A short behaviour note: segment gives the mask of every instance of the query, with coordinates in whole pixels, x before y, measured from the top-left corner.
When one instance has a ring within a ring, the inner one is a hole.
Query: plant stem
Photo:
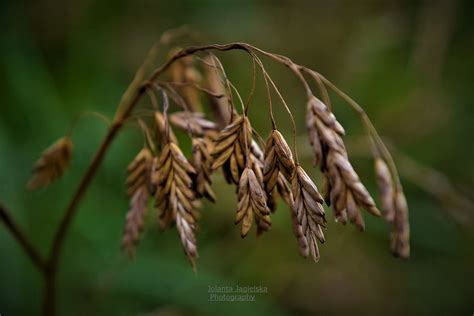
[[[36,249],[27,238],[26,236],[14,221],[11,217],[8,211],[5,206],[0,203],[0,218],[12,235],[19,243],[30,258],[33,263],[39,270],[43,270],[45,263],[43,259]]]
[[[50,252],[46,263],[45,276],[45,290],[43,304],[43,315],[55,315],[54,304],[55,306],[56,288],[55,283],[61,251],[64,243],[67,232],[78,209],[78,206],[95,175],[106,153],[122,126],[124,121],[131,113],[145,91],[145,89],[140,89],[124,112],[116,116],[107,134],[95,155],[92,161],[84,175],[69,204],[62,220],[55,234]]]

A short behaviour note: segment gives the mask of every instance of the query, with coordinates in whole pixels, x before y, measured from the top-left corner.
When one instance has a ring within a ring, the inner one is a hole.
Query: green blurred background
[[[202,32],[211,43],[242,41],[285,55],[324,74],[364,106],[379,132],[405,154],[446,174],[464,196],[474,196],[473,135],[474,7],[472,1],[249,1],[73,1],[41,0],[33,1],[1,1],[0,44],[0,200],[10,208],[14,216],[42,253],[46,253],[62,212],[107,128],[95,118],[83,119],[74,130],[75,153],[71,167],[61,181],[37,193],[24,190],[33,163],[43,149],[64,134],[76,112],[93,109],[111,117],[122,94],[151,46],[166,29],[186,24]],[[219,202],[204,205],[198,240],[200,256],[195,274],[185,259],[175,229],[161,234],[151,213],[135,260],[129,261],[119,247],[128,203],[124,190],[125,168],[143,144],[141,133],[132,127],[124,129],[110,150],[79,211],[66,242],[59,275],[58,309],[61,315],[326,315],[335,314],[392,315],[473,315],[474,307],[473,209],[447,207],[402,176],[411,212],[412,256],[407,262],[394,259],[389,252],[388,225],[366,215],[367,231],[360,235],[353,226],[344,227],[330,221],[318,265],[299,257],[286,208],[280,204],[271,231],[258,239],[252,234],[242,241],[233,223],[236,201],[233,187],[225,183],[219,174],[214,180]],[[41,302],[42,279],[20,248],[4,228],[0,226],[0,315],[38,315]],[[304,135],[305,94],[293,76],[285,68],[263,59],[297,117],[300,135]],[[208,285],[266,286],[269,293],[257,295],[257,302],[208,302]],[[243,92],[250,90],[251,64],[242,52],[220,54],[230,78]],[[271,128],[266,111],[264,87],[261,82],[250,115],[253,123],[264,136]],[[350,135],[364,134],[356,115],[341,102],[334,101],[334,110]],[[375,193],[371,161],[355,155],[352,161],[371,191]],[[289,121],[281,105],[275,106],[278,124],[290,137]],[[311,167],[311,157],[304,156],[304,164],[320,186],[322,177]],[[436,185],[436,180],[425,178],[425,185]],[[298,143],[303,153],[307,141]]]

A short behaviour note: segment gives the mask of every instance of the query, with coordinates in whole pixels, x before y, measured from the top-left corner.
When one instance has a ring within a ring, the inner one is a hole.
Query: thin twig
[[[40,270],[44,270],[45,263],[43,259],[36,249],[28,239],[24,233],[14,221],[5,206],[0,203],[0,218],[12,235],[19,243],[30,258],[33,264]]]

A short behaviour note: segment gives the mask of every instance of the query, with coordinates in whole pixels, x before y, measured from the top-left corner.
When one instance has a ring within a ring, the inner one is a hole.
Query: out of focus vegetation
[[[471,1],[353,1],[347,0],[298,3],[290,1],[75,1],[37,0],[1,2],[0,110],[0,198],[39,248],[46,251],[64,208],[105,131],[102,121],[92,118],[82,120],[74,131],[75,151],[71,168],[59,182],[40,192],[26,192],[25,187],[31,166],[41,150],[65,133],[75,113],[89,108],[112,116],[121,96],[150,47],[167,28],[188,24],[202,32],[210,42],[244,41],[273,52],[284,54],[321,72],[363,105],[381,134],[405,154],[446,174],[464,196],[474,196],[473,100],[472,77],[474,73],[474,7]],[[186,263],[176,231],[159,233],[153,213],[149,215],[146,231],[135,260],[129,261],[119,247],[128,202],[124,192],[124,169],[143,143],[139,130],[127,127],[113,146],[83,203],[67,240],[59,277],[59,312],[63,315],[237,315],[389,314],[470,315],[474,312],[474,266],[472,209],[456,210],[467,216],[459,217],[409,181],[403,181],[411,212],[412,258],[406,262],[391,258],[388,245],[388,226],[381,220],[367,217],[367,231],[361,235],[352,227],[343,227],[330,221],[327,231],[327,243],[321,247],[321,261],[317,264],[299,257],[291,229],[288,210],[282,205],[273,217],[274,224],[270,232],[257,239],[252,235],[242,241],[233,222],[235,207],[234,188],[217,175],[214,181],[219,198],[217,203],[205,205],[198,235],[200,254],[197,274]],[[41,278],[11,236],[0,226],[0,315],[33,315],[38,313],[41,299]],[[267,67],[290,103],[301,127],[299,133],[304,134],[305,96],[297,81],[280,66],[267,61]],[[257,302],[223,303],[208,302],[208,285],[267,286],[269,293],[257,295]],[[244,91],[250,90],[252,64],[242,52],[220,54],[230,78]],[[271,123],[258,109],[267,105],[264,90],[262,84],[250,111],[255,126],[265,136]],[[364,133],[355,114],[341,102],[335,102],[334,110],[352,136]],[[373,193],[372,167],[367,159],[354,159],[355,165]],[[282,107],[276,106],[276,120],[289,129],[288,119]],[[319,174],[313,169],[312,176],[321,183]],[[309,167],[311,159],[307,156],[304,162]]]

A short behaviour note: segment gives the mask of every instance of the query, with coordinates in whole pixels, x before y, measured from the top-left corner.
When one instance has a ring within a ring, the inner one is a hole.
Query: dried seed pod
[[[127,188],[127,195],[132,197],[139,188],[144,187],[146,190],[151,191],[150,185],[152,180],[150,179],[153,160],[152,154],[148,148],[143,148],[128,166],[127,169],[127,178],[126,182]]]
[[[393,222],[395,216],[394,197],[394,191],[392,179],[391,174],[387,165],[385,161],[377,157],[374,164],[376,177],[377,181],[378,191],[385,219],[389,222]]]
[[[176,226],[187,258],[194,267],[197,256],[196,243],[194,232],[199,214],[197,210],[199,206],[193,186],[193,182],[191,176],[196,176],[196,171],[187,160],[180,149],[176,144],[171,142],[165,144],[161,152],[155,173],[153,175],[152,180],[156,187],[155,205],[160,211],[160,227],[164,229],[170,226],[173,221],[176,222]]]
[[[295,168],[295,164],[292,155],[291,150],[281,134],[278,130],[273,130],[266,142],[264,169],[264,180],[266,192],[270,194],[274,189],[278,181],[278,177],[280,172],[284,175],[286,179],[291,180]]]
[[[42,152],[41,156],[36,162],[33,168],[33,174],[26,187],[31,190],[34,190],[48,185],[61,177],[65,170],[69,166],[72,156],[73,145],[70,137],[61,138],[48,148]]]
[[[298,244],[298,248],[300,255],[306,258],[309,256],[310,247],[309,249],[309,247],[307,238],[305,236],[302,225],[298,222],[296,211],[296,209],[292,207],[291,210],[291,217],[293,234],[297,240]]]
[[[342,136],[345,132],[342,126],[336,119],[336,118],[332,112],[331,113],[324,103],[314,96],[311,96],[308,101],[308,107],[312,112],[317,119],[324,123],[327,127],[333,130],[338,134]]]
[[[365,224],[358,206],[354,199],[352,194],[350,190],[346,191],[346,201],[347,215],[351,223],[355,224],[356,226],[361,232],[365,230]]]
[[[360,206],[364,208],[370,213],[375,216],[381,216],[380,212],[376,207],[374,201],[365,187],[360,180],[357,174],[348,160],[347,156],[333,150],[329,150],[327,157],[327,169],[325,173],[328,180],[327,188],[329,192],[330,205],[334,211],[336,221],[346,224],[348,218],[353,223],[362,231],[366,228],[359,210]]]
[[[122,242],[122,247],[127,253],[130,258],[133,257],[143,229],[144,221],[144,217],[147,210],[149,194],[148,190],[145,186],[141,186],[134,192],[130,202],[130,208],[126,216],[126,222]]]
[[[308,137],[314,153],[314,158],[313,162],[314,166],[321,166],[324,158],[323,146],[316,126],[315,117],[311,109],[307,109],[306,125],[308,133]]]
[[[216,136],[212,153],[213,159],[212,169],[215,170],[222,166],[226,179],[238,185],[240,176],[246,164],[245,154],[247,150],[247,143],[249,148],[249,153],[252,149],[251,145],[252,141],[251,134],[252,130],[247,117],[244,117],[235,115],[234,120]]]
[[[324,244],[325,239],[322,230],[326,223],[324,211],[322,204],[323,200],[316,187],[301,166],[297,166],[292,181],[292,192],[294,200],[293,207],[293,211],[296,215],[297,221],[309,245],[309,249],[313,259],[316,263],[320,258],[317,240]],[[304,256],[305,252],[300,249],[301,252]],[[297,236],[298,240],[301,237]]]
[[[140,237],[143,225],[143,218],[146,213],[149,195],[152,194],[151,181],[150,177],[152,172],[153,160],[152,154],[148,148],[143,148],[136,156],[127,168],[127,179],[126,183],[127,187],[127,195],[131,197],[129,210],[126,217],[126,221],[122,243],[123,248],[127,251],[129,258],[133,256]]]
[[[200,198],[204,196],[210,200],[210,201],[215,202],[216,198],[214,193],[211,187],[211,175],[212,171],[211,167],[212,161],[211,151],[212,143],[208,139],[202,138],[193,138],[192,141],[193,165],[196,171],[195,181],[194,185],[197,193]]]
[[[172,124],[181,129],[185,131],[190,131],[192,135],[200,136],[204,135],[205,132],[209,130],[215,130],[217,127],[215,123],[211,121],[205,119],[204,113],[198,112],[194,112],[184,111],[182,112],[176,112],[170,115],[170,120]]]
[[[410,255],[410,234],[408,212],[408,208],[406,198],[402,190],[398,190],[395,195],[395,217],[393,223],[393,227],[391,237],[391,246],[393,254],[398,257],[404,258],[408,258]]]
[[[365,187],[360,180],[357,174],[350,163],[347,158],[337,152],[330,156],[334,158],[334,163],[337,167],[339,171],[344,184],[352,193],[354,197],[357,204],[363,207],[370,213],[375,216],[380,216],[381,214],[379,210],[375,207],[375,203],[373,199]]]
[[[257,178],[252,168],[248,167],[244,169],[240,178],[238,189],[238,209],[236,215],[236,224],[242,223],[241,228],[241,235],[243,239],[248,233],[252,225],[253,220],[255,219],[261,229],[267,230],[271,225],[271,221],[269,216],[270,212],[266,202],[266,195],[262,187],[261,183]]]

